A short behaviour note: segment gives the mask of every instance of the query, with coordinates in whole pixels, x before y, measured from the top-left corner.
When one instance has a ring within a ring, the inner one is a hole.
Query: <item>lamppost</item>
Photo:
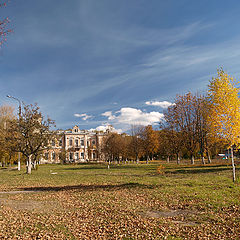
[[[11,98],[17,101],[18,101],[19,105],[19,113],[18,111],[19,120],[20,122],[21,114],[21,101],[18,99],[12,96],[8,95],[6,96],[9,98]],[[21,162],[19,161],[21,160],[20,157],[20,152],[18,152],[18,171],[20,171]]]

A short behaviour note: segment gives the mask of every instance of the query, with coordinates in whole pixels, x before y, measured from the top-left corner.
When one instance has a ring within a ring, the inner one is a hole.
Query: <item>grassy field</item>
[[[240,182],[232,183],[231,167],[225,164],[216,164],[201,166],[166,164],[154,162],[150,164],[132,164],[112,165],[109,170],[105,164],[57,165],[41,165],[37,171],[33,171],[31,175],[26,175],[23,168],[21,172],[11,169],[0,169],[0,238],[13,239],[170,239],[239,239],[240,233]],[[236,173],[240,175],[239,166]],[[161,164],[161,166],[158,173],[157,168]]]

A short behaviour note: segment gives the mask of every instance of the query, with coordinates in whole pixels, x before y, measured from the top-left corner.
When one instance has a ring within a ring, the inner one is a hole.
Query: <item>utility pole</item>
[[[21,114],[21,101],[18,99],[12,96],[8,95],[6,96],[9,98],[11,98],[17,101],[18,101],[19,105],[19,109],[18,114],[19,120],[20,122]],[[18,152],[18,171],[20,171],[21,167],[21,159],[20,152]]]

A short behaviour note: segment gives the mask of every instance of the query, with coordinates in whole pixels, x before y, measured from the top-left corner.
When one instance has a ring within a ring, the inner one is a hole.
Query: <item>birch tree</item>
[[[54,125],[54,121],[48,118],[45,121],[43,115],[40,111],[39,108],[36,104],[34,105],[25,105],[19,119],[15,119],[10,122],[8,132],[9,132],[8,136],[6,140],[13,143],[15,147],[14,148],[15,152],[20,152],[26,157],[27,161],[27,173],[30,174],[31,172],[33,162],[41,152],[49,147],[49,143],[52,139],[54,135],[50,130],[50,127]]]
[[[208,118],[208,122],[210,126],[212,136],[217,134],[219,138],[224,138],[228,143],[228,145],[231,150],[231,154],[233,177],[233,182],[237,181],[236,180],[235,166],[233,154],[233,146],[238,147],[240,142],[239,133],[240,135],[240,107],[239,90],[237,87],[238,82],[233,78],[226,73],[223,69],[219,69],[217,73],[217,77],[214,78],[213,77],[208,86],[208,98],[210,106],[210,109]]]

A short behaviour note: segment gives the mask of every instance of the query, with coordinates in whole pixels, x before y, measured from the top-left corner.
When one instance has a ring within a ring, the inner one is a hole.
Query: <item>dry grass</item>
[[[26,175],[22,172],[4,170],[0,170],[0,202],[1,206],[0,213],[0,238],[17,239],[239,239],[240,207],[239,209],[240,191],[239,183],[233,184],[231,180],[231,168],[223,164],[219,165],[194,166],[163,164],[165,175],[157,174],[158,163],[153,164],[127,165],[113,166],[108,170],[106,165],[100,164],[66,165],[48,165],[42,166],[30,176]],[[23,191],[18,193],[13,191]]]

